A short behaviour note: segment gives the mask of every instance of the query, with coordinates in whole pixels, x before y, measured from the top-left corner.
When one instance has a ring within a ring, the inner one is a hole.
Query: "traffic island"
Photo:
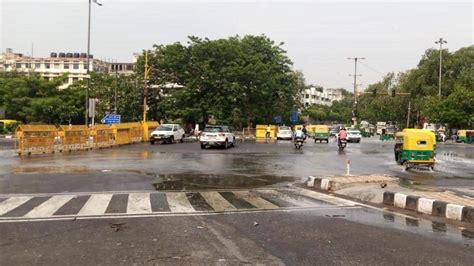
[[[318,177],[310,176],[306,182],[306,186],[318,190],[328,191],[338,195],[355,199],[360,201],[389,206],[428,215],[469,223],[474,223],[474,199],[470,197],[451,191],[429,191],[404,187],[399,185],[399,178],[390,176],[369,175],[363,176],[332,176]]]

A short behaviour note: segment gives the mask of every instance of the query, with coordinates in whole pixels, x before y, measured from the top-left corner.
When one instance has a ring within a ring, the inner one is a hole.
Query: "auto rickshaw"
[[[405,169],[406,170],[413,167],[424,166],[434,169],[435,161],[434,157],[435,155],[435,148],[433,136],[425,131],[421,130],[411,130],[399,132],[396,135],[396,143],[394,148],[395,158],[396,162],[401,165],[404,165]]]
[[[474,130],[458,130],[457,133],[457,137],[456,142],[465,143],[470,143],[474,141]]]
[[[329,141],[329,127],[326,125],[318,125],[314,126],[314,133],[313,137],[316,143],[317,141],[321,142],[324,140],[327,144]]]
[[[434,149],[436,150],[436,148],[437,142],[435,133],[431,130],[427,129],[418,129],[410,128],[407,128],[403,129],[403,132],[423,132],[429,135],[430,135],[433,140]]]

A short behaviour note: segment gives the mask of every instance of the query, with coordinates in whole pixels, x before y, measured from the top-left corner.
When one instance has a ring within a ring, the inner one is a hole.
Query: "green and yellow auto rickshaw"
[[[329,140],[329,127],[326,125],[315,125],[314,128],[314,133],[313,137],[315,141],[315,144],[318,140],[319,142],[326,141],[327,144]]]
[[[457,137],[456,142],[463,143],[470,143],[474,141],[474,130],[458,130],[457,133]]]
[[[404,165],[405,170],[415,167],[424,166],[433,169],[435,164],[435,145],[434,140],[431,134],[422,130],[411,130],[400,132],[396,133],[396,143],[394,148],[395,158],[396,162],[401,165]]]

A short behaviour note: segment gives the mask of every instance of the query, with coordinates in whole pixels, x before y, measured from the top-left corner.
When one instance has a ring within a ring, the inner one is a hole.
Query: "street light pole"
[[[353,111],[353,125],[357,125],[356,109],[357,107],[357,61],[367,59],[363,57],[355,57],[353,58],[346,58],[349,60],[354,60],[355,67],[354,70],[354,85],[353,83],[354,89],[354,103],[352,113]]]
[[[435,43],[440,45],[439,54],[440,59],[439,68],[439,88],[438,97],[441,97],[441,93],[442,75],[442,45],[447,43],[447,41],[442,38],[441,38],[437,41],[435,41]]]
[[[89,77],[90,71],[89,72],[90,64],[90,39],[91,19],[91,5],[92,1],[97,4],[97,5],[102,6],[102,4],[97,2],[97,0],[89,0],[88,3],[88,27],[87,48],[87,64],[86,68],[87,86],[86,92],[85,107],[85,122],[86,126],[88,126],[89,111],[89,99],[90,79],[90,75]]]

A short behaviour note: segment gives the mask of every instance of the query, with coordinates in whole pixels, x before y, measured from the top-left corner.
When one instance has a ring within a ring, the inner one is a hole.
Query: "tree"
[[[273,116],[279,114],[287,114],[298,105],[298,101],[302,88],[298,74],[291,70],[291,62],[281,47],[282,43],[278,45],[264,35],[258,36],[231,37],[226,39],[213,40],[190,37],[187,45],[177,43],[165,46],[155,45],[154,50],[149,52],[149,64],[151,65],[150,84],[160,88],[157,99],[157,112],[161,115],[171,119],[181,119],[185,122],[196,122],[207,123],[209,115],[213,115],[220,121],[236,126],[240,126],[271,122]],[[144,55],[138,59],[137,68],[139,72],[143,69],[144,61]],[[168,86],[170,84],[177,84],[181,86]]]

